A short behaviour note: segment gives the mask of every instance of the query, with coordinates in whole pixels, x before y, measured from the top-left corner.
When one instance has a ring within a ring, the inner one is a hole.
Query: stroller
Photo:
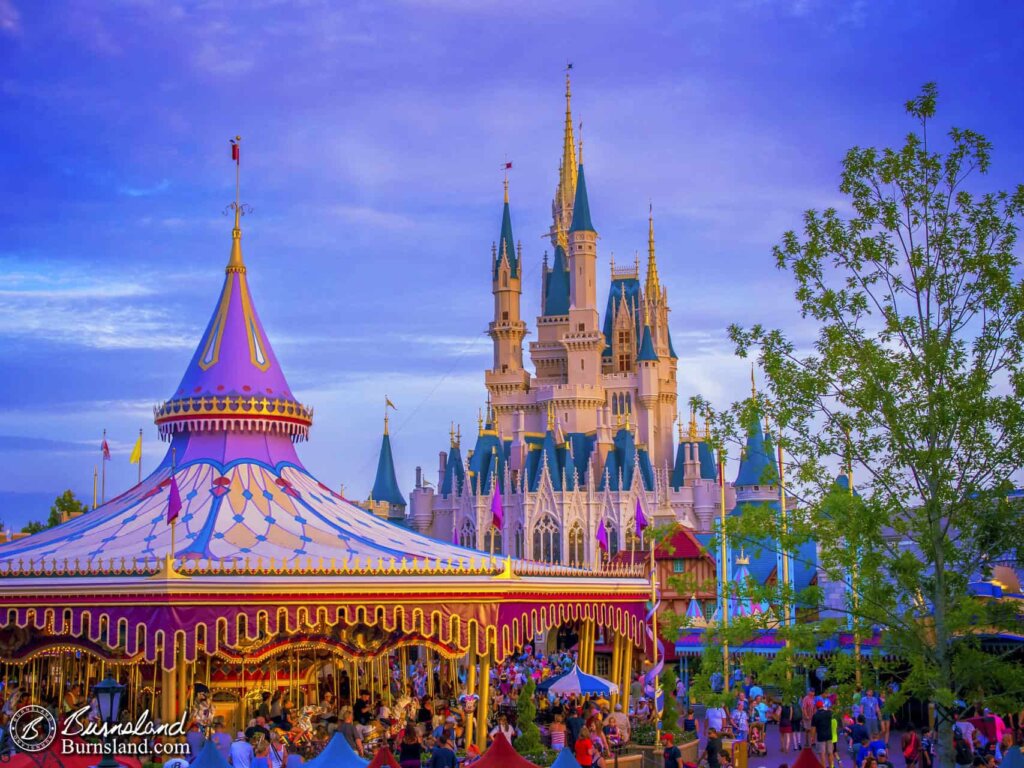
[[[749,730],[748,739],[748,754],[754,756],[767,756],[767,751],[764,727],[761,723],[752,723]]]

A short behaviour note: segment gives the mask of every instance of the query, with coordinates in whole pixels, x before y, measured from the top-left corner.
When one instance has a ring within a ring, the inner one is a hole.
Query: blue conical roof
[[[396,476],[389,435],[386,431],[383,436],[375,479],[371,494],[374,502],[386,502],[398,506],[406,506],[406,502],[399,488]]]
[[[460,446],[453,444],[448,455],[445,467],[445,471],[440,492],[443,495],[457,494],[461,492],[463,485],[465,472],[462,460]]]
[[[497,248],[497,253],[494,268],[494,276],[497,277],[497,270],[504,252],[507,256],[510,266],[511,277],[518,277],[518,259],[512,231],[510,208],[507,198],[504,203],[501,230]]]
[[[658,357],[654,349],[650,327],[649,325],[644,325],[643,334],[637,361],[641,362],[648,361],[658,362]]]
[[[556,245],[553,266],[546,276],[542,314],[546,316],[557,316],[569,314],[569,297],[570,283],[565,252],[561,245]]]
[[[573,216],[569,232],[586,231],[595,231],[592,224],[584,171],[584,167],[581,163],[578,168],[578,174],[575,198],[573,210]]]
[[[710,480],[718,480],[718,466],[712,448],[706,440],[699,443],[698,452],[698,457],[700,464],[700,475],[701,479]]]
[[[365,768],[369,762],[355,753],[342,733],[336,732],[321,753],[307,764],[307,768]]]
[[[776,462],[772,454],[770,441],[766,440],[758,413],[754,413],[749,423],[745,450],[735,482],[735,486],[773,485],[778,483],[778,474]]]

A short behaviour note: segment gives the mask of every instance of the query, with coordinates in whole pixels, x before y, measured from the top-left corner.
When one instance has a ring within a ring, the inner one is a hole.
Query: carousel
[[[634,648],[644,644],[645,605],[650,589],[639,568],[623,565],[592,570],[501,558],[436,540],[376,517],[317,480],[304,467],[294,447],[309,437],[314,411],[294,397],[256,312],[241,251],[241,206],[235,203],[230,258],[214,312],[182,379],[169,400],[154,408],[155,424],[169,447],[160,467],[134,487],[92,511],[32,536],[17,536],[0,547],[0,664],[8,710],[21,701],[50,702],[63,709],[85,701],[94,684],[110,675],[125,685],[129,716],[148,710],[165,721],[177,721],[186,710],[203,727],[219,717],[232,732],[247,725],[268,698],[291,710],[294,739],[310,739],[316,722],[334,716],[338,703],[352,702],[365,689],[373,700],[398,708],[412,692],[480,702],[463,723],[470,741],[485,745],[488,713],[490,668],[541,636],[568,627],[579,636],[579,667],[594,672],[594,647],[599,636],[614,647],[618,684],[627,689]]]

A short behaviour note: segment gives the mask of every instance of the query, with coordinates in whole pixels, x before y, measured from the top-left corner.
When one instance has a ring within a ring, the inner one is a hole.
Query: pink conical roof
[[[298,403],[291,391],[257,314],[250,292],[241,251],[240,210],[237,206],[231,254],[220,295],[206,329],[174,395],[156,410],[155,419],[163,438],[198,433],[204,434],[207,449],[219,442],[227,454],[238,455],[229,445],[240,437],[262,435],[260,442],[284,438],[288,441],[306,439],[312,420],[312,411]],[[289,447],[275,451],[291,461],[294,455]],[[252,447],[246,438],[240,448],[247,451]],[[213,450],[216,458],[223,458],[221,450]],[[260,449],[255,456],[262,457],[266,451]],[[275,453],[271,444],[267,453]]]

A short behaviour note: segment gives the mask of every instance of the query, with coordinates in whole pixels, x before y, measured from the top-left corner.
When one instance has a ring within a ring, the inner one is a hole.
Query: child
[[[767,755],[764,732],[764,728],[758,721],[750,725],[749,734],[749,745],[750,753],[757,756],[763,756]]]

